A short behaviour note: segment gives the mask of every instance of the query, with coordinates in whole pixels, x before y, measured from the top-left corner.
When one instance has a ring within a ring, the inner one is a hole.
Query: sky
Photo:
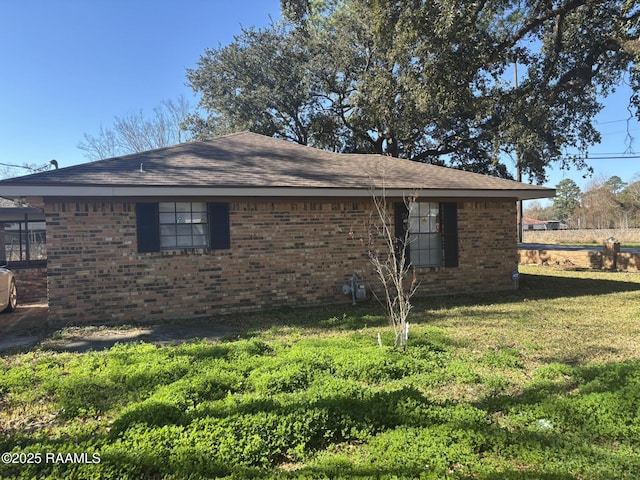
[[[269,25],[270,18],[280,18],[280,0],[0,0],[0,162],[12,164],[44,164],[55,158],[61,167],[88,161],[77,147],[87,133],[97,135],[101,126],[111,127],[115,117],[143,111],[149,113],[164,100],[175,100],[182,95],[195,107],[198,100],[186,84],[186,69],[195,67],[206,49],[230,43],[243,27]]]
[[[61,167],[85,162],[84,152],[77,148],[85,133],[97,135],[101,126],[111,128],[115,116],[124,116],[141,111],[150,113],[165,100],[175,100],[182,95],[195,107],[198,100],[186,83],[186,70],[197,66],[198,59],[208,49],[228,44],[243,27],[268,25],[272,19],[280,18],[280,0],[152,0],[0,0],[0,163],[17,164],[45,164],[55,158]],[[630,146],[627,137],[627,89],[621,87],[618,93],[604,101],[606,107],[596,120],[604,141],[590,150],[588,163],[596,170],[594,177],[583,179],[584,171],[550,169],[546,185],[552,187],[565,178],[571,178],[584,190],[593,178],[618,176],[628,183],[640,172],[640,124],[634,120],[628,126],[630,134],[637,138]],[[611,159],[626,152],[638,152],[637,158]]]

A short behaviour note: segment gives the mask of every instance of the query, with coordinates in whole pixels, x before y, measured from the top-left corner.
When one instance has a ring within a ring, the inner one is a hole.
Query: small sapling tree
[[[369,258],[374,271],[382,286],[382,291],[379,295],[373,288],[373,295],[386,307],[388,319],[394,333],[394,347],[405,348],[409,334],[409,326],[408,317],[412,308],[411,299],[419,287],[415,272],[409,258],[409,245],[411,241],[409,228],[402,228],[402,235],[398,236],[396,231],[384,188],[381,195],[373,194],[374,211],[371,218],[370,227]],[[403,199],[408,211],[413,207],[417,197],[415,193]]]

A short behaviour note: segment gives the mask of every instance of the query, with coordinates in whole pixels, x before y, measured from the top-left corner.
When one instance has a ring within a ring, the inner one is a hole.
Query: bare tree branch
[[[78,148],[85,151],[85,156],[91,160],[95,160],[160,148],[184,142],[190,139],[184,124],[189,114],[190,107],[184,97],[180,97],[175,102],[170,100],[161,102],[160,106],[153,109],[153,114],[148,118],[142,110],[137,113],[114,118],[114,124],[112,128],[105,128],[101,126],[98,135],[84,134],[84,140],[78,144]]]
[[[410,229],[405,229],[403,238],[398,239],[395,234],[384,188],[381,195],[372,194],[373,201],[375,208],[370,228],[369,258],[375,272],[383,288],[383,300],[373,291],[374,296],[386,307],[389,322],[394,332],[394,346],[405,348],[408,339],[409,329],[408,317],[412,308],[411,299],[417,290],[419,286],[414,269],[407,256],[410,242]],[[407,208],[411,209],[417,198],[417,194],[413,194],[404,200]],[[410,275],[412,280],[408,286]]]

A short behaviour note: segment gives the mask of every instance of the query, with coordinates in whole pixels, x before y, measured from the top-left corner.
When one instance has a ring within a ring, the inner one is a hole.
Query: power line
[[[613,160],[636,159],[640,159],[640,155],[634,154],[632,155],[605,155],[591,156],[587,156],[582,159],[586,160]]]
[[[590,155],[599,156],[635,156],[640,155],[640,154],[636,154],[635,152],[624,153],[618,152],[598,152],[591,154],[587,154],[587,158],[594,158]]]
[[[631,122],[636,120],[635,117],[631,118],[618,120],[614,120],[603,122],[596,121],[595,123],[598,125],[603,125],[616,123]]]

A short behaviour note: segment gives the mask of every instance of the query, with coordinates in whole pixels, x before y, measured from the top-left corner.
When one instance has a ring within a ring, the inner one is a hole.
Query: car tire
[[[9,290],[9,299],[8,304],[4,311],[6,312],[10,312],[14,311],[17,306],[17,290],[15,280],[16,279],[12,279],[10,283]]]

